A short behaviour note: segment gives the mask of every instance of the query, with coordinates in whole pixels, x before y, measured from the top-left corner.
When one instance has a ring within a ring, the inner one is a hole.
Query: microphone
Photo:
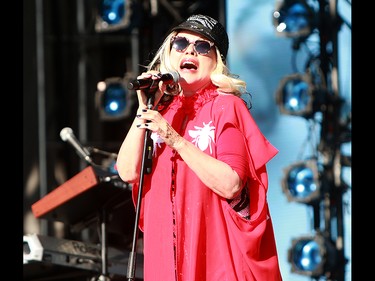
[[[178,83],[180,76],[178,72],[174,71],[169,73],[160,74],[158,79],[154,80],[150,78],[140,79],[133,80],[133,81],[129,83],[128,88],[129,89],[131,90],[146,89],[153,85],[155,83],[159,83],[157,82],[163,81],[165,84]]]
[[[90,153],[87,148],[81,145],[81,144],[77,139],[74,134],[72,129],[68,127],[64,127],[60,132],[60,136],[63,141],[67,142],[74,147],[78,155],[89,164],[93,164],[93,162],[91,158]]]

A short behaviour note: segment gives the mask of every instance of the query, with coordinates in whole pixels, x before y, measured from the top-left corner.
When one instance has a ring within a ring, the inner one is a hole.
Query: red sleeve
[[[232,126],[227,126],[220,135],[217,140],[217,158],[231,166],[233,170],[235,170],[241,179],[244,184],[249,173],[248,166],[249,165],[248,160],[246,146],[243,135],[240,130]]]
[[[244,137],[248,151],[249,160],[249,164],[253,166],[256,170],[260,168],[264,165],[278,153],[278,150],[265,138],[249,111],[244,102],[241,98],[229,94],[227,95],[219,95],[215,103],[214,116],[216,127],[216,133],[219,137],[228,125],[233,126],[239,130]],[[230,143],[236,144],[232,140]]]
[[[267,203],[268,179],[265,167],[268,161],[276,155],[278,151],[265,137],[260,130],[245,104],[241,98],[231,95],[219,95],[216,100],[213,110],[214,116],[213,120],[216,127],[216,131],[217,141],[226,128],[233,127],[239,130],[243,136],[243,141],[245,142],[246,150],[245,157],[247,157],[249,171],[247,180],[249,189],[249,196],[251,199],[250,210],[250,214],[253,221],[259,223],[267,218],[267,211],[266,213]],[[236,145],[232,140],[233,147]]]

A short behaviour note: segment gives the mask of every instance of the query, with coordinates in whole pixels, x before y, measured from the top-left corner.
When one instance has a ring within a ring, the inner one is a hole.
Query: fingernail
[[[147,109],[142,109],[142,112],[147,112]]]
[[[148,124],[146,123],[143,125],[146,127],[148,127]]]
[[[136,116],[137,118],[141,117],[141,114],[137,114]]]
[[[137,124],[136,126],[138,129],[141,125],[142,124]]]

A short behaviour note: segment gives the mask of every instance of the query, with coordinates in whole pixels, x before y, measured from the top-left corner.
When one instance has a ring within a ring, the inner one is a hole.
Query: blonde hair
[[[239,79],[237,75],[231,74],[229,70],[225,64],[223,59],[217,47],[215,45],[215,49],[217,56],[217,62],[216,67],[211,74],[211,79],[212,83],[218,87],[218,91],[228,94],[232,94],[236,96],[240,96],[243,94],[249,94],[246,89],[246,82],[240,79]],[[178,70],[173,68],[170,59],[171,42],[171,38],[177,34],[177,31],[174,31],[167,36],[158,50],[151,62],[147,65],[147,70],[157,70],[163,73],[171,72]]]

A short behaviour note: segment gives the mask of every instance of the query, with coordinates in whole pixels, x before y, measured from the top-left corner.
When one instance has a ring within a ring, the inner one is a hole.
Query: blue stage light
[[[133,100],[129,92],[126,87],[126,83],[124,79],[117,77],[113,77],[100,82],[97,85],[97,94],[96,92],[97,107],[99,108],[100,116],[101,120],[114,120],[128,117],[131,112],[131,107],[133,103]]]
[[[304,1],[287,0],[285,1],[281,1],[273,13],[273,23],[278,35],[287,37],[292,38],[307,38],[312,32],[314,28],[316,28],[316,18],[314,10]]]
[[[305,117],[310,117],[313,113],[314,91],[314,85],[312,84],[310,76],[306,74],[293,74],[285,77],[280,81],[279,87],[276,92],[276,102],[280,108],[280,112],[284,114],[300,116]]]
[[[113,84],[108,86],[108,87],[105,91],[103,96],[102,105],[106,114],[113,116],[115,116],[124,111],[127,105],[126,96],[127,94],[125,90],[122,86],[121,84]]]
[[[312,204],[316,202],[321,198],[320,181],[320,174],[317,162],[314,160],[308,160],[296,163],[291,165],[284,169],[284,176],[282,180],[282,187],[283,191],[286,195],[289,201],[293,202],[291,201],[307,204]]]
[[[98,32],[113,31],[127,28],[130,24],[130,18],[132,13],[131,4],[131,0],[101,0],[99,4],[98,10],[96,18],[95,30]]]
[[[124,16],[125,12],[125,4],[123,0],[105,0],[101,2],[101,4],[100,15],[103,20],[109,24],[118,24]]]
[[[312,235],[296,238],[292,240],[292,245],[288,252],[288,260],[292,265],[291,271],[295,273],[307,276],[316,277],[322,276],[333,270],[337,264],[338,260],[338,253],[333,242],[326,238],[318,231],[316,235]]]

